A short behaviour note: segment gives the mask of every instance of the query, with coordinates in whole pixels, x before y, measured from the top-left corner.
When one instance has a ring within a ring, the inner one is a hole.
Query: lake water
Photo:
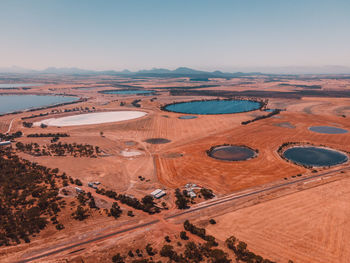
[[[201,101],[183,102],[172,104],[167,105],[163,108],[168,111],[180,113],[191,114],[207,115],[216,114],[223,114],[238,113],[250,111],[259,109],[261,105],[259,102],[244,100],[209,100],[205,101]]]
[[[38,95],[0,95],[0,114],[8,113],[18,111],[29,109],[36,108],[58,104],[64,103],[71,102],[78,100],[80,98],[69,96],[56,96],[42,95],[44,96]]]
[[[297,147],[293,147],[286,150],[283,154],[284,157],[298,164],[310,166],[320,167],[325,166],[331,166],[343,163],[347,161],[348,159],[347,155],[341,152],[326,148],[307,146],[303,147],[299,146]]]
[[[0,84],[0,88],[4,89],[7,88],[16,88],[29,87],[40,86],[44,84],[30,83],[2,83],[4,84]]]
[[[326,134],[343,134],[348,132],[347,130],[335,127],[329,126],[313,126],[308,129],[314,132]]]
[[[99,93],[108,94],[115,94],[126,95],[148,94],[154,93],[156,91],[148,90],[104,90],[106,91],[102,91]]]
[[[256,153],[255,151],[247,147],[241,146],[228,145],[226,146],[218,146],[212,149],[211,150],[208,154],[209,156],[214,158],[217,159],[229,161],[241,161],[249,159],[255,157]]]

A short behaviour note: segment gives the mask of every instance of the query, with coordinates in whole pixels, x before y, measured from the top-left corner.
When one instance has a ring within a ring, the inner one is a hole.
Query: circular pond
[[[150,90],[103,90],[105,91],[100,91],[100,93],[107,94],[113,94],[126,95],[130,95],[147,94],[151,94],[155,92],[156,91]]]
[[[348,132],[347,130],[340,128],[329,126],[313,126],[308,129],[314,132],[326,134],[343,134]]]
[[[186,115],[178,117],[180,119],[193,119],[197,118],[197,116],[189,115]]]
[[[257,153],[253,150],[248,147],[244,146],[227,145],[223,145],[221,146],[217,146],[213,147],[208,151],[208,155],[213,158],[221,160],[230,161],[241,161],[250,159],[256,156]]]
[[[144,141],[150,144],[163,144],[171,142],[170,140],[163,138],[149,138],[151,139],[147,139]]]
[[[209,115],[216,114],[225,114],[238,113],[256,110],[261,107],[261,103],[255,101],[243,100],[208,100],[204,101],[198,101],[182,102],[165,105],[162,109],[168,111],[180,113],[189,114]]]
[[[331,166],[343,163],[347,161],[348,159],[347,155],[341,152],[327,148],[310,146],[298,146],[287,149],[282,155],[287,159],[298,164],[302,165],[319,167],[326,166]]]

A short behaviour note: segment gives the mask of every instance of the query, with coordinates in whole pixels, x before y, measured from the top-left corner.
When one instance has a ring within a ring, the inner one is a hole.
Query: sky
[[[104,70],[110,69],[119,70],[128,69],[132,70],[147,69],[155,67],[172,69],[183,66],[204,70],[217,70],[229,71],[248,68],[266,68],[294,66],[316,67],[329,65],[350,66],[350,0],[184,0],[21,0],[0,0],[0,68],[14,66],[35,69],[43,69],[47,67],[77,67],[85,69]]]

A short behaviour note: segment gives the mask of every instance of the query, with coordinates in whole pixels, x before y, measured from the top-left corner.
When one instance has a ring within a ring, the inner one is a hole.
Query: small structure
[[[89,181],[88,186],[94,189],[97,189],[97,187],[94,183],[90,182]]]
[[[102,184],[98,181],[94,182],[95,185],[99,185]]]
[[[151,196],[152,196],[157,199],[158,199],[166,195],[166,192],[160,189],[158,189],[154,190],[151,194]]]
[[[195,198],[196,197],[196,193],[193,191],[188,191],[187,193],[190,198]]]
[[[80,189],[82,188],[76,187],[75,188],[76,192],[79,193],[84,193],[84,190]]]
[[[0,146],[2,146],[11,145],[11,141],[2,141],[4,142],[0,142]]]

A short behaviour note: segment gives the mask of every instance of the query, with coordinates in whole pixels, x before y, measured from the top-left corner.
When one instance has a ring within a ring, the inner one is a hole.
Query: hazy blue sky
[[[50,66],[63,67],[79,67],[89,69],[141,69],[155,67],[175,68],[179,66],[186,66],[201,69],[215,69],[228,70],[241,67],[260,66],[304,66],[337,65],[350,66],[350,0],[211,0],[138,0],[111,1],[95,0],[0,0],[0,68],[15,65],[29,68],[40,69]]]

